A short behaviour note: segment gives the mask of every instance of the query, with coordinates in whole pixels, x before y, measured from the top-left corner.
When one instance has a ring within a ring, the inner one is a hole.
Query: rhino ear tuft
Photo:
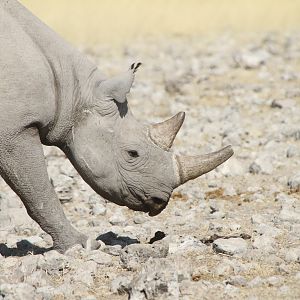
[[[138,64],[133,63],[130,67],[130,69],[126,72],[106,80],[102,81],[99,85],[97,89],[97,96],[103,98],[110,100],[114,100],[118,102],[118,103],[122,103],[126,102],[127,98],[126,97],[128,93],[129,93],[133,83],[134,79],[134,75],[136,71],[141,64],[142,63],[136,63]]]
[[[136,63],[133,63],[130,68],[132,71],[133,69],[133,73],[136,73],[137,69],[143,64],[140,62]]]

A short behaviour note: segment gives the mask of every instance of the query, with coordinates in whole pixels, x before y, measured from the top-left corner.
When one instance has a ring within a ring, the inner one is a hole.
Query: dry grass
[[[92,45],[99,43],[113,43],[122,44],[127,43],[139,37],[181,34],[192,35],[206,33],[218,33],[225,30],[236,32],[262,31],[283,31],[300,29],[300,0],[189,0],[185,1],[177,0],[64,0],[20,0],[32,11],[67,39],[77,44]]]

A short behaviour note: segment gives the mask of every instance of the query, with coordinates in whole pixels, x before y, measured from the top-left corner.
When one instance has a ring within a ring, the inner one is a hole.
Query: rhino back
[[[8,131],[12,131],[22,127],[27,126],[31,123],[38,123],[42,126],[46,126],[54,116],[55,110],[55,94],[53,77],[50,66],[38,47],[13,17],[0,5],[0,110],[6,113],[0,115],[0,120],[1,130]]]
[[[77,49],[73,47],[35,16],[16,0],[0,0],[1,19],[0,26],[0,53],[8,51],[5,58],[0,61],[1,66],[6,65],[11,78],[4,83],[7,89],[11,90],[15,84],[17,76],[20,82],[25,77],[30,81],[29,85],[22,81],[19,89],[10,96],[16,102],[19,97],[15,93],[22,94],[22,90],[26,89],[29,94],[25,101],[28,109],[28,103],[31,93],[33,93],[32,102],[30,105],[36,107],[44,120],[53,122],[44,130],[43,137],[44,144],[59,144],[62,137],[72,125],[78,102],[84,101],[84,97],[78,97],[76,93],[84,95],[87,80],[95,70],[96,66],[91,62],[81,53]],[[11,25],[9,31],[13,34],[14,38],[8,33],[5,24],[8,19]],[[2,77],[7,77],[6,72],[2,72]],[[7,65],[7,60],[10,60],[10,65]],[[42,125],[46,125],[44,121]],[[5,103],[6,106],[10,104]]]

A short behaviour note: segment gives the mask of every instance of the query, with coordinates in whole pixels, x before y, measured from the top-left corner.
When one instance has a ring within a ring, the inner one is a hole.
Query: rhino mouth
[[[163,197],[160,195],[155,195],[146,197],[141,195],[140,194],[130,190],[132,196],[135,200],[139,200],[136,202],[130,201],[132,205],[124,204],[128,207],[134,210],[143,212],[148,213],[148,215],[152,217],[157,215],[161,213],[166,207],[169,201],[170,196],[164,195]]]
[[[152,217],[157,215],[161,213],[166,207],[169,201],[159,197],[150,197],[145,201],[145,205],[147,209],[148,213],[148,215]]]

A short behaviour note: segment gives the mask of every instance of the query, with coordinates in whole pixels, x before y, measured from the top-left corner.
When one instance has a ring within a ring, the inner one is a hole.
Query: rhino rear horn
[[[166,150],[170,149],[176,136],[184,121],[185,117],[185,113],[184,112],[180,112],[171,118],[163,122],[151,125],[149,131],[150,137],[155,144],[162,148]]]
[[[133,63],[130,67],[130,69],[126,72],[106,80],[102,81],[99,85],[97,91],[97,97],[118,101],[116,102],[120,103],[124,103],[127,99],[126,97],[130,90],[134,81],[134,75],[137,70],[141,64],[140,62],[138,63]]]

